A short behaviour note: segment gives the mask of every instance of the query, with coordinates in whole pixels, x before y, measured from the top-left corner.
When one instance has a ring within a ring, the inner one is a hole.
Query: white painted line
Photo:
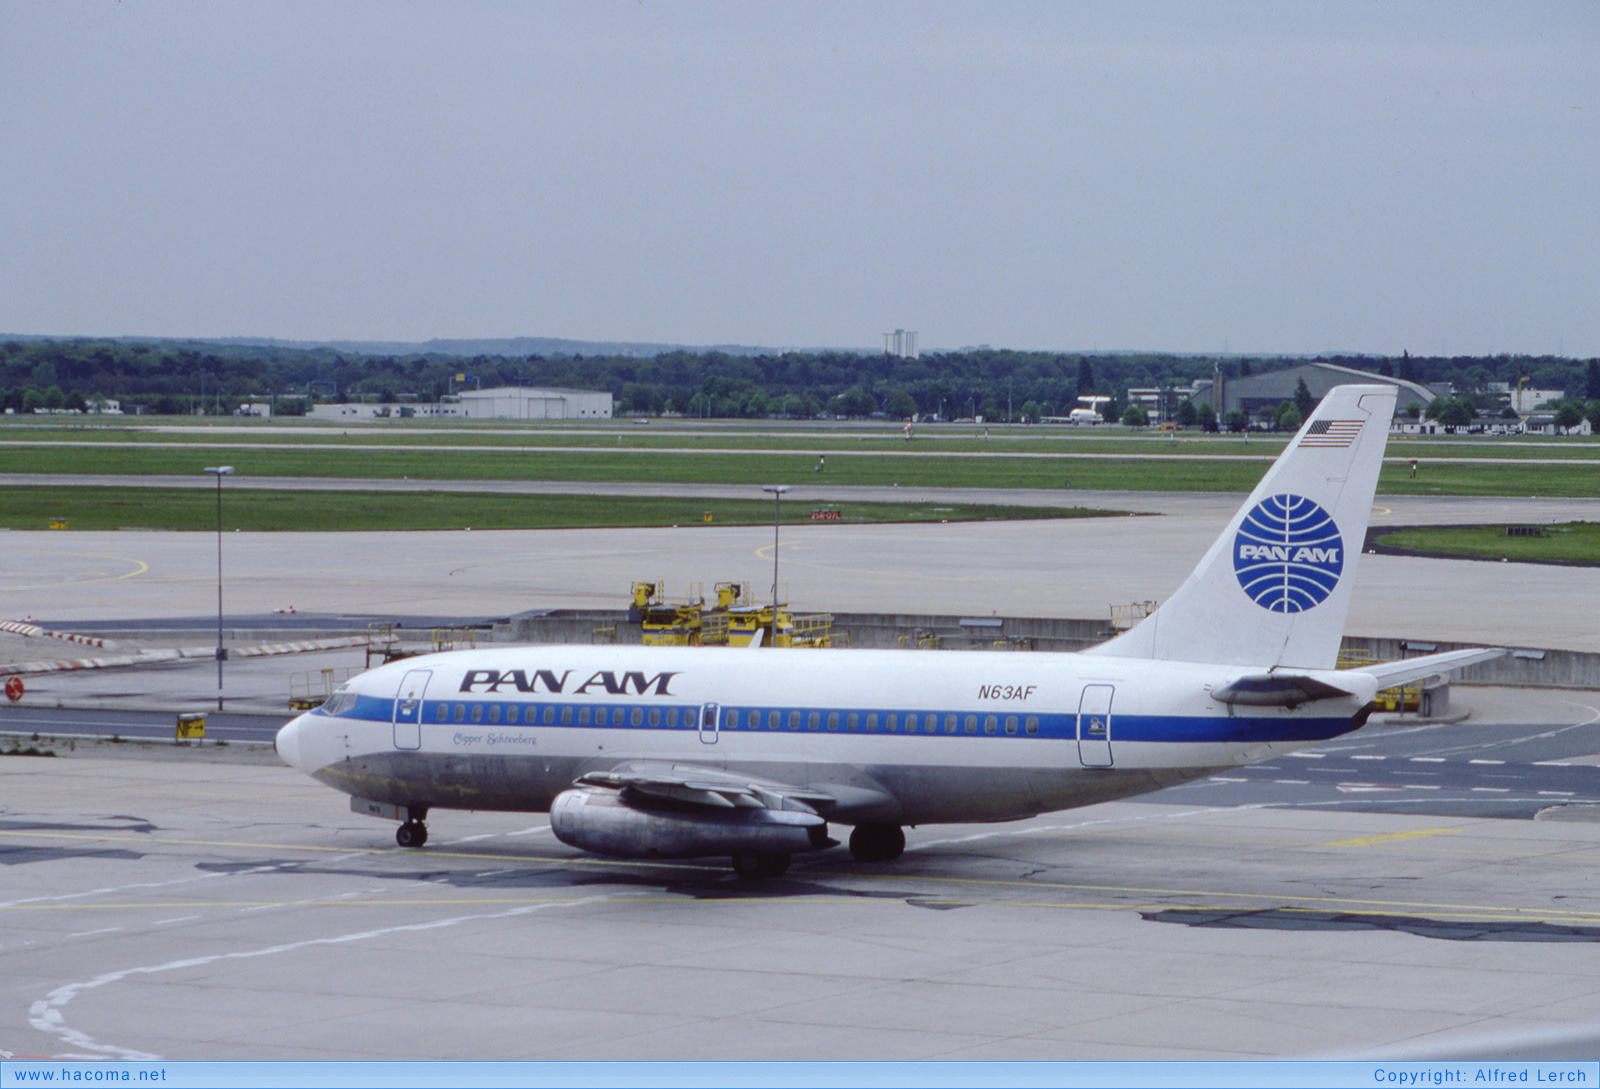
[[[1504,793],[1509,792],[1510,788],[1501,788],[1475,787],[1470,789],[1474,792],[1489,792]]]
[[[1386,756],[1378,755],[1354,755],[1349,759],[1354,760],[1381,761],[1386,759]]]
[[[1297,752],[1285,754],[1290,757],[1306,759],[1320,759],[1325,758],[1325,754],[1321,753]]]
[[[81,937],[121,931],[124,927],[115,927],[103,928],[89,931],[69,933],[66,937]]]
[[[1537,793],[1542,796],[1552,796],[1569,797],[1574,796],[1575,792],[1563,791],[1538,791]]]
[[[1247,780],[1241,777],[1232,777],[1212,776],[1210,781],[1217,782],[1246,782]]]
[[[1306,780],[1278,779],[1273,782],[1284,785],[1308,785],[1310,781]]]
[[[31,1005],[29,1021],[35,1029],[55,1036],[76,1050],[127,1061],[152,1062],[161,1060],[161,1056],[111,1044],[102,1044],[87,1034],[67,1025],[63,1010],[81,993],[116,984],[134,976],[146,976],[218,963],[268,957],[323,946],[336,946],[399,934],[409,934],[483,921],[495,921],[525,916],[539,912],[626,899],[622,896],[595,896],[577,900],[520,905],[507,910],[458,916],[395,926],[307,939],[260,948],[183,958],[163,963],[132,967],[105,973],[91,979],[59,986]]]
[[[1440,763],[1445,762],[1445,758],[1435,757],[1415,757],[1409,758],[1411,762]]]
[[[1565,761],[1542,761],[1535,762],[1534,766],[1546,766],[1567,767],[1574,766]]]
[[[1438,785],[1414,784],[1406,784],[1402,789],[1419,790],[1440,790],[1443,788]]]
[[[1468,762],[1475,765],[1503,765],[1507,761],[1494,759],[1473,759]]]
[[[151,926],[157,926],[173,924],[186,921],[189,921],[201,918],[200,914],[162,920],[152,923]]]

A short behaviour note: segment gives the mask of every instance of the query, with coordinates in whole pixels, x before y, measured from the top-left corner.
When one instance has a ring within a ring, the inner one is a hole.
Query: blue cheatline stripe
[[[760,707],[723,706],[720,731],[729,735],[811,733],[857,736],[1070,740],[1077,738],[1077,714],[1027,714],[1023,712],[888,710],[877,708]],[[701,704],[624,704],[485,701],[426,701],[422,708],[422,724],[475,727],[622,730],[698,732]],[[1300,742],[1327,740],[1354,729],[1349,716],[1317,716],[1274,718],[1113,714],[1110,729],[1111,742],[1191,743]],[[341,708],[338,717],[385,723],[393,721],[396,701],[363,695],[349,708]],[[891,732],[886,726],[890,715],[897,716],[897,728]],[[919,722],[914,732],[905,726],[913,714]],[[594,722],[601,709],[607,713],[605,725]],[[877,729],[868,731],[869,716],[877,716]],[[772,714],[777,714],[778,728],[768,726]],[[658,713],[658,724],[651,725],[651,711]],[[588,722],[579,722],[583,710],[588,710]],[[562,722],[564,709],[570,712],[570,721]],[[751,716],[758,716],[758,725],[750,726]],[[553,721],[545,722],[546,707]]]

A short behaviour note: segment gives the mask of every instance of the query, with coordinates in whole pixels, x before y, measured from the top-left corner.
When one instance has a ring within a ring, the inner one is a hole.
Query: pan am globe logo
[[[1234,570],[1244,592],[1262,608],[1279,613],[1297,613],[1314,607],[1327,599],[1337,584],[1342,570],[1343,548],[1341,535],[1330,515],[1311,499],[1283,493],[1264,500],[1247,514],[1234,541]]]

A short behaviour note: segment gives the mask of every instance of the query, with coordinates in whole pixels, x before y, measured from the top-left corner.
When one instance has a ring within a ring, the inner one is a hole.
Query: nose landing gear
[[[400,811],[406,818],[396,831],[396,841],[401,848],[420,848],[427,843],[428,833],[424,821],[429,811],[425,806],[402,807]]]

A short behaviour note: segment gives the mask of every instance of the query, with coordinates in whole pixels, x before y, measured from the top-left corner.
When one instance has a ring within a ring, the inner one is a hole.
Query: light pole
[[[205,467],[204,472],[215,476],[217,488],[216,494],[217,530],[217,598],[218,602],[216,659],[217,663],[217,696],[218,710],[222,711],[224,706],[223,685],[223,663],[226,658],[226,652],[223,643],[223,593],[222,570],[222,518],[221,514],[222,480],[224,476],[232,475],[235,471],[233,466]]]
[[[778,564],[779,535],[781,496],[791,490],[791,486],[785,485],[763,486],[763,491],[774,494],[774,575],[772,587],[772,625],[770,646],[776,647],[778,632],[778,587],[779,583]]]

